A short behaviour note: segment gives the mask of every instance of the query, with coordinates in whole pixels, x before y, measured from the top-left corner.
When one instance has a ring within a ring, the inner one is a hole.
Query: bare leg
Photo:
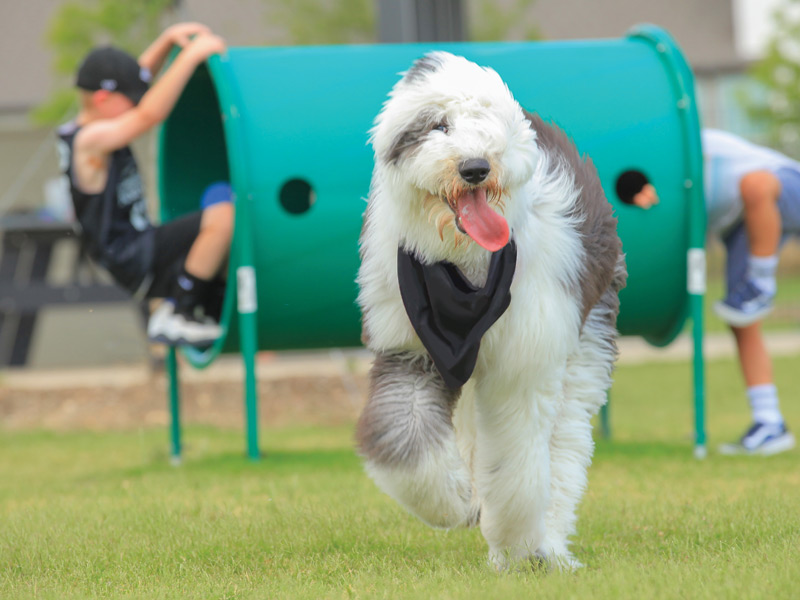
[[[765,344],[760,322],[744,327],[731,327],[736,340],[740,365],[747,387],[771,383],[773,382],[773,374],[772,361]]]
[[[744,220],[748,235],[751,255],[759,257],[773,256],[777,253],[780,241],[782,224],[777,202],[781,192],[781,183],[775,175],[767,171],[755,171],[744,176],[740,182],[740,190],[744,207]]]
[[[746,327],[764,318],[773,308],[772,300],[776,291],[775,271],[778,259],[777,254],[781,239],[782,221],[778,205],[781,189],[780,179],[768,171],[753,171],[742,177],[739,187],[744,209],[744,232],[739,227],[726,242],[728,249],[728,290],[725,300],[714,304],[714,311],[731,326]]]
[[[190,249],[185,262],[185,268],[188,273],[200,279],[211,280],[218,274],[228,255],[230,249],[233,232],[234,212],[233,204],[229,202],[221,202],[211,206],[204,210],[198,235]]]
[[[747,394],[751,410],[753,425],[737,444],[724,444],[719,450],[726,454],[737,454],[743,451],[750,453],[772,454],[790,449],[795,445],[794,437],[785,429],[783,416],[780,411],[777,391],[773,383],[773,369],[772,362],[761,331],[761,326],[758,322],[749,326],[732,328],[737,344],[740,364],[747,387]]]

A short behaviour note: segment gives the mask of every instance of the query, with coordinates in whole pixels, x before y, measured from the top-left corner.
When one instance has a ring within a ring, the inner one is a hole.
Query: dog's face
[[[488,250],[495,251],[503,247],[509,240],[509,226],[505,216],[510,192],[530,179],[536,164],[538,151],[534,141],[534,134],[520,107],[496,72],[449,53],[434,52],[417,61],[394,87],[376,122],[371,139],[377,160],[395,185],[411,190],[408,210],[415,211],[437,229],[442,240],[445,230],[452,227],[457,245],[466,236]]]

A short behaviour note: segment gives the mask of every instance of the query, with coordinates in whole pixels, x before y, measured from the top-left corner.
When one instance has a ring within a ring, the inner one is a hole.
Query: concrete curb
[[[619,364],[636,364],[667,361],[671,362],[691,359],[693,354],[693,341],[690,335],[681,335],[667,347],[659,348],[650,345],[640,337],[631,337],[621,338],[619,342],[620,353]],[[787,356],[800,353],[800,332],[788,331],[772,332],[765,335],[766,343],[772,356]],[[734,339],[732,334],[726,333],[705,334],[704,339],[704,354],[707,361],[736,356],[736,348]]]
[[[90,387],[123,388],[144,383],[161,374],[152,370],[146,363],[112,366],[60,369],[25,369],[0,371],[0,393],[3,389],[30,390],[51,390]],[[312,352],[263,353],[259,356],[256,368],[258,381],[269,381],[309,377],[362,377],[368,372],[372,359],[371,353],[365,349],[343,350],[335,349]],[[665,348],[655,348],[639,337],[621,338],[619,342],[620,356],[618,365],[689,361],[692,355],[692,338],[684,335]],[[217,382],[240,382],[243,377],[243,367],[239,356],[227,355],[221,357],[206,369],[198,370],[186,367],[181,369],[181,380],[188,383]],[[800,332],[779,332],[767,334],[767,346],[774,357],[800,354]],[[708,334],[704,340],[704,351],[707,360],[736,356],[733,336],[726,334]]]

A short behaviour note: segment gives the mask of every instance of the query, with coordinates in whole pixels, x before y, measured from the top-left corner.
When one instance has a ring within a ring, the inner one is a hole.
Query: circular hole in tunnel
[[[297,178],[293,178],[284,183],[279,192],[279,200],[281,205],[288,213],[296,215],[302,214],[308,211],[314,203],[316,198],[315,193],[312,187],[307,181]]]
[[[649,183],[649,180],[643,172],[635,169],[629,169],[620,174],[617,179],[615,188],[618,198],[624,203],[632,205],[634,196],[641,191],[644,186]]]

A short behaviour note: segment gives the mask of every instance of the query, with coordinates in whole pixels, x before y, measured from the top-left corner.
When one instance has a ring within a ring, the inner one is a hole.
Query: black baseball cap
[[[135,58],[122,50],[111,46],[94,48],[85,58],[78,70],[76,86],[84,90],[93,91],[102,89],[122,93],[137,105],[149,88],[151,74],[147,69],[140,66]]]

